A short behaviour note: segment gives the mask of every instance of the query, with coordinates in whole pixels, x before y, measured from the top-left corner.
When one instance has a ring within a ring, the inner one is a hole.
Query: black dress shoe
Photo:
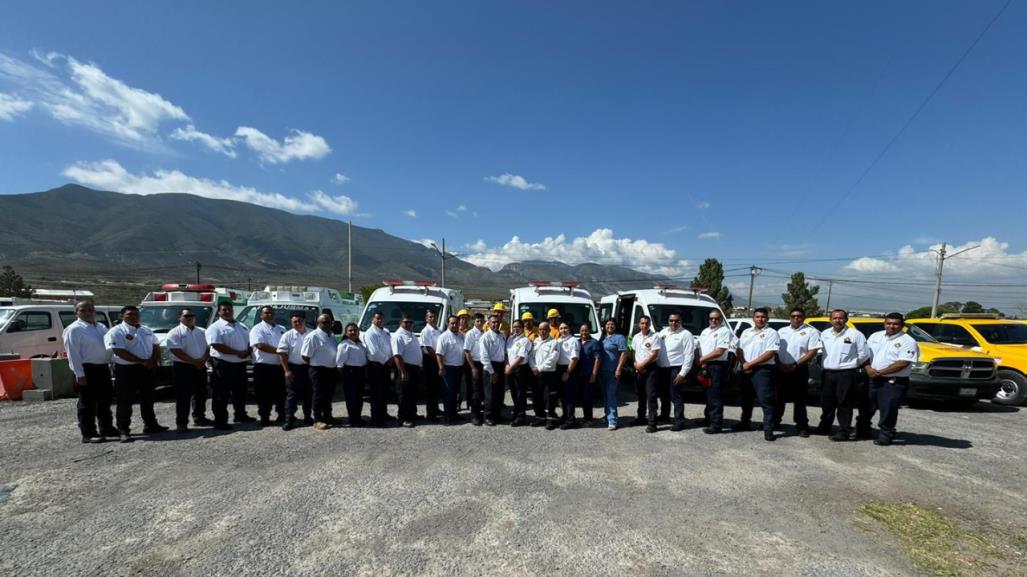
[[[564,421],[564,422],[560,424],[559,428],[562,430],[568,430],[574,427],[574,425],[572,421]]]
[[[874,440],[874,444],[878,446],[888,446],[892,444],[892,439],[886,437],[878,436],[878,438]]]
[[[130,443],[134,441],[128,432],[119,432],[119,443]]]
[[[97,444],[105,442],[105,438],[103,436],[95,435],[89,435],[81,437],[81,442],[84,444]]]
[[[711,427],[707,426],[702,429],[703,433],[708,434],[718,434],[722,432],[722,431],[721,427]]]
[[[238,424],[256,422],[257,419],[248,415],[245,414],[241,415],[236,415],[234,418],[234,422]]]
[[[681,422],[676,422],[671,426],[670,430],[673,432],[679,432],[684,430],[685,428],[684,424]]]
[[[284,431],[289,431],[295,428],[296,425],[294,420],[287,420],[282,427],[283,432]]]
[[[188,429],[187,425],[181,425],[176,427],[176,432],[180,434],[182,434],[187,433],[189,429]]]
[[[557,426],[555,421],[547,421],[545,425],[545,429],[550,431],[555,430]]]
[[[535,419],[530,422],[530,426],[533,427],[541,427],[546,425],[546,423],[544,419],[536,417]]]
[[[234,429],[232,427],[232,426],[227,423],[215,423],[212,427],[216,430],[226,431]]]
[[[267,427],[271,426],[272,422],[271,422],[270,418],[261,418],[259,421],[259,425],[262,427]]]
[[[850,440],[848,433],[839,431],[835,433],[830,437],[831,441],[838,442],[845,442]]]
[[[213,426],[215,422],[205,417],[193,419],[193,426]]]
[[[484,421],[485,426],[494,427],[496,424],[494,420],[490,418],[486,418]]]
[[[855,437],[860,440],[867,440],[873,438],[873,433],[871,429],[857,429]]]
[[[656,433],[658,429],[655,425],[648,425],[646,428],[646,433]]]
[[[764,431],[764,437],[765,441],[771,441],[771,442],[776,440],[776,436],[775,436],[773,431],[769,431]]]
[[[314,422],[313,418],[309,416],[307,416],[303,418],[303,424],[306,426],[312,426]]]
[[[475,426],[481,426],[483,423],[481,418],[477,416],[472,417],[472,424]]]
[[[513,427],[518,427],[523,426],[525,425],[525,421],[523,417],[516,417],[511,421],[510,426]]]
[[[106,437],[116,438],[119,436],[119,432],[116,428],[110,427],[112,428],[105,428],[101,429],[99,436]]]
[[[752,431],[752,425],[750,421],[740,421],[731,426],[731,431]]]
[[[150,425],[144,427],[142,431],[145,434],[156,434],[170,430],[169,428],[158,424]]]
[[[822,427],[818,426],[810,432],[814,435],[821,436],[830,436],[832,433],[831,426],[826,427]]]
[[[807,428],[798,428],[797,431],[798,435],[803,438],[808,438],[810,435],[810,430]]]

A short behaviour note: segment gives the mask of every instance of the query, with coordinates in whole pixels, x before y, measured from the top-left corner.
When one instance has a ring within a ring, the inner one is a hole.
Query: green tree
[[[24,280],[10,265],[4,265],[0,274],[0,296],[17,297],[31,297],[33,291],[31,286],[25,284]]]
[[[963,306],[960,312],[967,313],[981,313],[985,312],[984,306],[977,302],[973,301],[967,301]]]
[[[803,309],[806,315],[810,317],[823,315],[823,311],[818,302],[816,296],[820,290],[820,286],[810,285],[806,280],[803,272],[797,272],[792,274],[785,293],[781,295],[784,305],[780,310],[782,316],[786,316],[792,308],[797,307]]]
[[[716,258],[708,258],[702,264],[699,269],[698,273],[692,282],[693,286],[697,286],[705,288],[708,294],[715,299],[722,309],[726,312],[732,308],[733,299],[729,289],[723,285],[724,275],[723,265]]]
[[[369,301],[372,294],[376,289],[381,288],[381,285],[367,285],[359,287],[358,291],[362,295],[364,304]]]

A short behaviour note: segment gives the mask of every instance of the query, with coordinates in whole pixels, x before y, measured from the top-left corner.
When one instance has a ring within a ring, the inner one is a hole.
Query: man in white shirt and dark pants
[[[780,345],[778,356],[778,372],[776,376],[775,417],[775,429],[779,427],[784,415],[787,401],[791,400],[793,404],[793,417],[799,437],[809,437],[809,424],[806,399],[808,395],[809,373],[809,362],[819,353],[822,347],[818,330],[805,322],[805,312],[802,308],[796,307],[789,312],[789,326],[779,329]]]
[[[437,421],[439,414],[439,404],[441,379],[436,357],[436,342],[441,333],[437,326],[437,316],[434,310],[428,309],[426,313],[426,323],[419,336],[423,356],[422,365],[426,390],[426,419],[430,422]]]
[[[709,379],[705,386],[707,400],[705,412],[707,424],[703,432],[709,434],[717,434],[722,431],[724,406],[723,397],[723,388],[730,374],[728,365],[730,352],[733,348],[733,335],[724,322],[723,314],[719,309],[711,308],[708,313],[708,327],[702,331],[698,340],[700,358],[699,359],[701,377]]]
[[[388,330],[384,328],[384,318],[381,312],[372,313],[372,325],[364,332],[363,341],[368,351],[367,380],[370,393],[371,427],[385,427],[387,418],[387,395],[390,384],[389,366],[392,361],[393,355],[391,337]]]
[[[253,422],[257,420],[247,415],[246,410],[247,385],[246,364],[251,355],[249,343],[249,328],[234,319],[234,305],[225,301],[218,305],[217,313],[219,317],[206,331],[207,342],[211,349],[210,358],[212,369],[211,387],[212,391],[212,407],[216,429],[229,430],[227,407],[230,400],[234,411],[234,422],[239,423]]]
[[[286,388],[285,411],[285,422],[282,430],[292,430],[295,426],[297,406],[301,404],[304,416],[304,422],[309,425],[313,425],[312,408],[312,392],[309,373],[309,368],[303,359],[301,352],[303,341],[308,331],[306,325],[306,319],[303,312],[295,311],[290,318],[291,328],[282,336],[276,349],[283,372]]]
[[[880,411],[878,423],[879,433],[874,445],[886,446],[891,444],[895,435],[899,408],[907,393],[912,366],[919,360],[919,347],[915,340],[903,331],[904,317],[899,313],[890,313],[885,317],[884,330],[871,335],[867,343],[873,360],[865,369],[871,380],[869,397],[876,409]]]
[[[249,331],[249,342],[253,349],[253,381],[257,396],[258,412],[261,426],[270,426],[270,410],[274,407],[279,424],[284,424],[286,411],[284,407],[285,399],[284,372],[277,352],[277,348],[286,331],[284,327],[275,323],[275,309],[270,306],[263,306],[260,310],[260,321]]]
[[[479,340],[479,357],[483,365],[484,413],[484,425],[493,427],[501,418],[501,411],[505,394],[505,386],[506,338],[500,330],[500,316],[494,313],[489,320],[489,330],[484,333]]]
[[[470,376],[467,382],[467,389],[466,393],[472,416],[472,424],[479,426],[483,424],[482,413],[482,405],[484,393],[483,388],[483,364],[480,359],[478,343],[483,333],[484,315],[480,313],[474,315],[474,326],[464,334],[464,345],[465,357]]]
[[[464,346],[465,335],[459,331],[459,317],[451,315],[447,320],[447,330],[438,337],[435,350],[439,373],[443,383],[442,389],[443,403],[443,421],[445,425],[454,425],[457,421],[457,400],[465,365]]]
[[[393,361],[396,367],[396,387],[398,398],[398,419],[403,427],[410,428],[414,426],[416,417],[416,397],[421,377],[421,365],[423,358],[419,340],[413,332],[413,320],[410,315],[404,314],[401,319],[400,327],[392,336]]]
[[[538,426],[545,424],[546,430],[552,430],[556,428],[557,414],[556,407],[558,403],[559,390],[561,386],[560,375],[557,371],[557,366],[561,353],[560,341],[552,338],[548,321],[544,321],[539,324],[538,331],[538,337],[534,343],[535,363],[533,369],[536,386],[533,392],[533,402],[536,419],[531,426]]]
[[[682,431],[685,427],[684,404],[684,389],[687,376],[690,371],[694,361],[695,351],[695,342],[692,334],[682,326],[682,318],[680,312],[674,311],[668,317],[668,326],[660,332],[661,345],[657,362],[658,367],[657,372],[659,378],[670,392],[674,413],[671,431]]]
[[[116,404],[116,424],[121,442],[131,442],[130,431],[133,395],[138,395],[144,434],[153,434],[166,431],[167,427],[161,426],[157,421],[154,409],[154,387],[153,372],[159,358],[159,347],[156,336],[149,328],[139,324],[139,308],[130,304],[121,309],[122,323],[108,331],[105,338],[105,344],[113,354],[115,365],[114,369]]]
[[[314,421],[314,429],[325,430],[334,425],[332,410],[332,403],[338,379],[337,362],[337,352],[338,342],[332,331],[333,319],[327,314],[322,314],[317,317],[317,328],[305,336],[301,351],[302,358],[309,366],[310,378],[312,386],[312,400]]]
[[[637,416],[633,424],[647,424],[646,432],[653,433],[657,432],[657,421],[658,409],[657,405],[658,387],[657,361],[662,340],[657,332],[651,330],[651,317],[644,315],[637,320],[640,329],[632,339],[632,349],[634,354],[635,388],[638,401]]]
[[[780,340],[777,331],[767,325],[770,310],[761,307],[754,310],[753,319],[754,325],[743,332],[739,340],[739,360],[742,364],[743,383],[741,392],[742,402],[741,420],[732,429],[737,430],[751,430],[751,418],[755,396],[762,408],[764,437],[766,441],[774,441],[773,427],[774,417],[774,398],[773,371]]]
[[[821,400],[822,412],[820,422],[815,431],[816,434],[831,435],[831,429],[837,412],[839,431],[830,436],[833,441],[849,441],[851,432],[853,409],[858,405],[865,394],[864,378],[859,369],[869,361],[870,354],[865,338],[860,331],[847,326],[848,313],[840,308],[831,312],[831,320],[832,328],[821,332],[823,355],[822,396]]]
[[[176,424],[178,432],[183,433],[188,430],[188,422],[191,404],[193,424],[199,426],[209,426],[214,423],[206,418],[205,413],[207,394],[207,380],[206,363],[209,357],[209,350],[204,329],[196,326],[194,312],[190,309],[182,309],[179,315],[180,324],[169,331],[165,343],[173,358],[172,366],[174,386],[176,397]]]
[[[78,394],[77,413],[82,443],[101,443],[107,436],[118,437],[119,433],[114,426],[111,406],[113,394],[109,364],[110,355],[105,345],[106,327],[95,321],[95,307],[91,301],[81,301],[74,306],[77,319],[63,331],[63,341],[70,368],[74,375],[76,389]]]

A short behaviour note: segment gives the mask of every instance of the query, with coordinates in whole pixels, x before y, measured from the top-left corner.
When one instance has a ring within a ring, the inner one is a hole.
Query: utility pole
[[[435,242],[431,242],[431,247],[441,258],[441,288],[445,288],[446,268],[445,263],[446,259],[445,242],[445,238],[441,238],[441,250]]]
[[[750,314],[752,314],[752,300],[755,277],[763,270],[753,264],[750,269],[750,284],[748,296],[748,304],[747,308]]]
[[[201,264],[198,260],[195,264],[196,268],[196,283],[200,285]]]
[[[348,240],[347,247],[348,269],[348,290],[352,295],[353,290],[352,277],[352,221],[348,221]]]
[[[970,247],[951,254],[947,254],[947,243],[943,243],[940,251],[931,250],[938,254],[938,262],[936,274],[936,282],[930,318],[936,318],[937,316],[940,299],[943,271],[944,264],[945,260],[966,252],[980,247],[980,245]]]
[[[829,317],[831,309],[830,307],[832,292],[833,284],[833,280],[828,280],[829,288],[827,298],[826,310]]]

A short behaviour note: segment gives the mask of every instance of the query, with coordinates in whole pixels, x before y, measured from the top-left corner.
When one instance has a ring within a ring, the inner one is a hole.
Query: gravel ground
[[[643,428],[556,430],[423,425],[412,429],[261,430],[251,425],[225,434],[199,428],[184,436],[169,432],[127,444],[80,445],[72,399],[38,404],[0,403],[0,533],[0,574],[13,576],[140,575],[582,575],[782,575],[797,576],[914,575],[919,573],[888,535],[861,522],[860,505],[873,501],[915,501],[957,517],[1024,533],[1027,412],[981,403],[966,411],[903,408],[897,445],[883,448],[866,441],[838,444],[822,437],[798,438],[788,426],[777,443],[765,443],[760,432],[705,436],[696,426],[679,433],[644,434]],[[164,424],[173,424],[173,404],[160,402],[157,415]],[[689,404],[686,414],[701,416],[701,406]],[[343,402],[335,403],[335,415],[346,415]],[[728,407],[728,419],[738,418],[738,407]]]

